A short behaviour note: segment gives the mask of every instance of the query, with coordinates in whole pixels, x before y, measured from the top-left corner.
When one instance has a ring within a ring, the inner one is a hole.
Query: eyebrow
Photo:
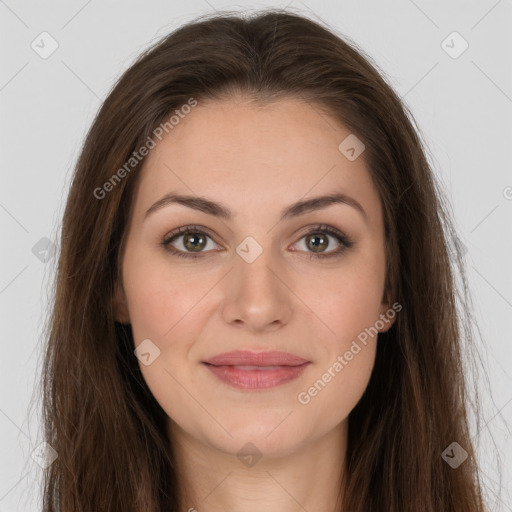
[[[145,219],[151,214],[164,207],[173,204],[179,204],[195,210],[227,220],[232,220],[234,216],[232,211],[224,205],[204,197],[168,193],[152,205],[145,213]],[[342,193],[335,193],[298,201],[283,209],[280,214],[280,221],[296,217],[318,210],[323,209],[335,204],[346,204],[356,209],[363,217],[366,222],[368,221],[367,215],[361,204],[354,199]]]

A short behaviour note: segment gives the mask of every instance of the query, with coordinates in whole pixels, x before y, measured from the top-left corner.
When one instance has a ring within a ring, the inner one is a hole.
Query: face
[[[264,106],[251,105],[242,99],[200,103],[151,150],[145,162],[134,197],[122,259],[122,279],[115,300],[116,320],[131,324],[141,370],[148,387],[167,414],[170,434],[183,436],[234,455],[250,440],[264,455],[275,456],[293,452],[347,424],[347,418],[367,387],[374,363],[377,334],[388,329],[393,320],[381,321],[391,306],[383,302],[385,274],[384,227],[380,200],[364,160],[364,153],[350,161],[338,147],[351,131],[311,105],[292,98]],[[238,350],[259,353],[271,351],[286,352],[307,362],[299,367],[283,360],[266,362],[275,369],[251,368],[241,360],[224,361],[214,368],[204,362],[220,354]],[[167,194],[206,199],[222,205],[223,209],[165,201],[147,211]],[[323,202],[289,210],[292,204],[335,193],[345,196],[345,202]],[[190,225],[190,233],[176,231]],[[218,214],[229,209],[230,217]]]

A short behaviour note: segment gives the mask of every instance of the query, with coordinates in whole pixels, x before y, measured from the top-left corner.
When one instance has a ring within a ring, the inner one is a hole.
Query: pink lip
[[[203,363],[218,379],[238,389],[266,389],[276,387],[299,377],[310,362],[288,353],[274,351],[257,353],[246,351],[234,351],[216,356]],[[261,367],[272,366],[275,368],[251,368],[250,367]]]
[[[239,350],[230,352],[223,353],[205,361],[206,363],[217,366],[224,366],[228,365],[232,366],[237,365],[266,366],[298,366],[308,362],[307,360],[288,353],[276,351],[258,352],[254,352],[243,350]]]

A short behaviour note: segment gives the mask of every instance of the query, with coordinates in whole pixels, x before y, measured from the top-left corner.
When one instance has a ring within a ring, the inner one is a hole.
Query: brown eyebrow
[[[172,193],[168,193],[152,205],[145,213],[145,219],[152,213],[170,204],[178,204],[227,220],[231,220],[234,216],[232,211],[224,205],[213,201],[204,197],[196,196],[183,195]],[[367,215],[361,204],[354,199],[344,194],[338,193],[320,196],[296,202],[282,210],[280,216],[280,221],[302,215],[317,210],[322,209],[334,204],[345,204],[353,207],[361,213],[367,223],[368,220]]]

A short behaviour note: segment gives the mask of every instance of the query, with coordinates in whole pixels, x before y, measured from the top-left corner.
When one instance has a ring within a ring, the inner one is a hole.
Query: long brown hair
[[[44,512],[113,511],[178,511],[179,499],[178,475],[165,426],[166,415],[146,385],[133,352],[134,342],[130,326],[114,321],[113,295],[120,276],[119,259],[126,233],[125,228],[135,185],[145,158],[134,158],[134,153],[154,139],[162,123],[170,131],[169,117],[184,105],[208,99],[227,99],[239,92],[256,102],[270,102],[291,96],[311,102],[321,114],[340,121],[366,145],[364,157],[380,195],[384,213],[387,259],[386,295],[403,306],[392,328],[379,336],[375,366],[363,397],[350,414],[343,511],[484,512],[479,472],[469,432],[468,404],[470,400],[464,367],[462,338],[471,340],[471,333],[458,302],[468,300],[464,264],[446,200],[434,177],[410,112],[362,50],[317,22],[286,10],[269,9],[248,16],[232,13],[205,15],[184,25],[143,52],[113,87],[91,126],[78,159],[64,213],[58,269],[53,292],[42,378],[44,439],[59,455],[45,471]],[[440,455],[455,441],[468,453],[468,458],[454,470]]]

